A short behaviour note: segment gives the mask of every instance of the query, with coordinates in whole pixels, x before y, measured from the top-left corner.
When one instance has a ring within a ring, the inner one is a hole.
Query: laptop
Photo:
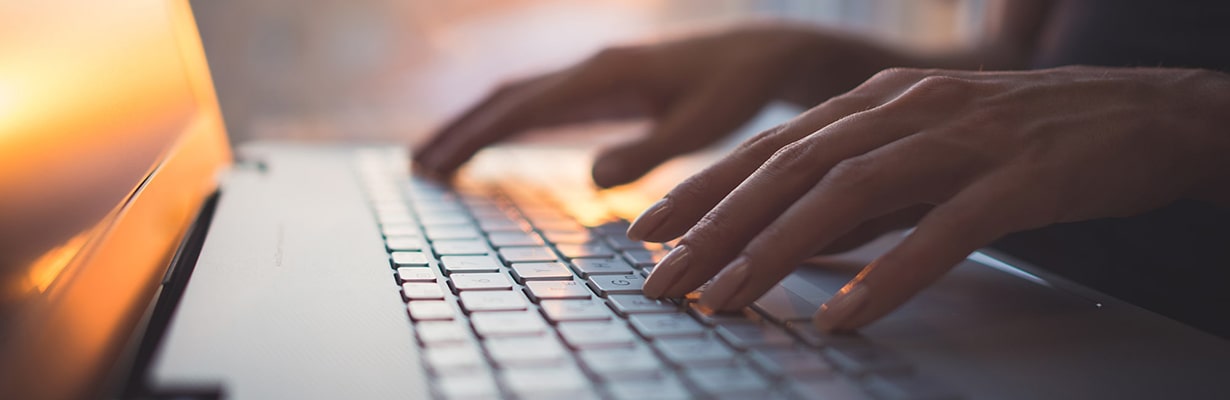
[[[536,146],[509,147],[485,152],[456,184],[447,186],[412,176],[406,151],[396,146],[251,143],[232,148],[228,142],[190,9],[185,1],[5,3],[0,80],[0,264],[4,287],[0,313],[0,392],[5,398],[360,399],[504,398],[633,399],[712,398],[820,399],[1073,398],[1225,398],[1230,395],[1230,346],[1226,341],[992,251],[978,251],[903,308],[855,335],[825,335],[812,328],[810,315],[868,261],[901,238],[893,233],[849,253],[811,260],[749,308],[738,313],[712,314],[687,298],[661,301],[640,297],[639,286],[669,245],[632,242],[623,235],[627,217],[662,193],[650,185],[597,193],[584,182],[585,158],[574,151]]]

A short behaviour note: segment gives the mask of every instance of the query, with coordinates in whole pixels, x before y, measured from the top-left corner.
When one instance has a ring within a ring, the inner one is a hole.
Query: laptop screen
[[[57,362],[72,364],[67,379],[88,368],[112,345],[124,324],[135,320],[131,309],[148,300],[176,246],[199,207],[215,186],[214,175],[230,158],[201,47],[186,1],[136,1],[114,2],[58,1],[6,2],[0,6],[0,156],[0,352],[7,354],[0,367],[2,377],[12,377],[10,368],[38,368],[22,361],[19,352],[36,351],[45,342],[56,341],[69,352],[61,360],[50,354],[39,358],[50,369],[59,369]]]

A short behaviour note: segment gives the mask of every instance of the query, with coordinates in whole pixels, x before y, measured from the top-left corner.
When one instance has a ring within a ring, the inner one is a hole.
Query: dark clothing
[[[1230,208],[1186,200],[1139,216],[1066,224],[1010,235],[993,246],[1095,289],[1223,337],[1230,338],[1230,253]],[[1230,2],[1191,0],[1154,1],[1142,0],[1059,0],[1048,20],[1033,65],[1038,68],[1071,65],[1188,67],[1230,71]]]

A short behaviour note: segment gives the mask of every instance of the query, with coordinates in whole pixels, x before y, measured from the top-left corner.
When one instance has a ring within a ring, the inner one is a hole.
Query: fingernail
[[[660,297],[667,288],[673,284],[686,268],[689,254],[689,249],[685,245],[680,245],[671,250],[654,268],[642,288],[643,293],[648,297]]]
[[[746,258],[742,256],[726,266],[718,276],[714,278],[712,285],[706,290],[701,299],[701,304],[718,311],[726,311],[725,308],[728,304],[747,282],[750,268],[750,264]]]
[[[824,332],[832,332],[845,322],[851,319],[866,303],[868,290],[864,284],[853,283],[848,285],[821,307],[815,321],[817,328]]]
[[[669,198],[664,198],[649,206],[643,213],[637,217],[627,230],[626,235],[629,239],[642,241],[656,230],[664,221],[670,210],[670,202]]]

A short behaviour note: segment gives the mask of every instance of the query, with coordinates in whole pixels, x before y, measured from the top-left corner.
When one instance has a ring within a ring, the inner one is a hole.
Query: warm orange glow
[[[231,154],[187,1],[92,2],[73,1],[48,4],[40,2],[11,2],[0,7],[0,52],[7,60],[0,68],[0,209],[0,271],[7,296],[15,281],[24,293],[0,343],[0,385],[6,398],[89,398],[153,295],[177,246],[206,198],[216,190],[216,177],[229,162]]]

